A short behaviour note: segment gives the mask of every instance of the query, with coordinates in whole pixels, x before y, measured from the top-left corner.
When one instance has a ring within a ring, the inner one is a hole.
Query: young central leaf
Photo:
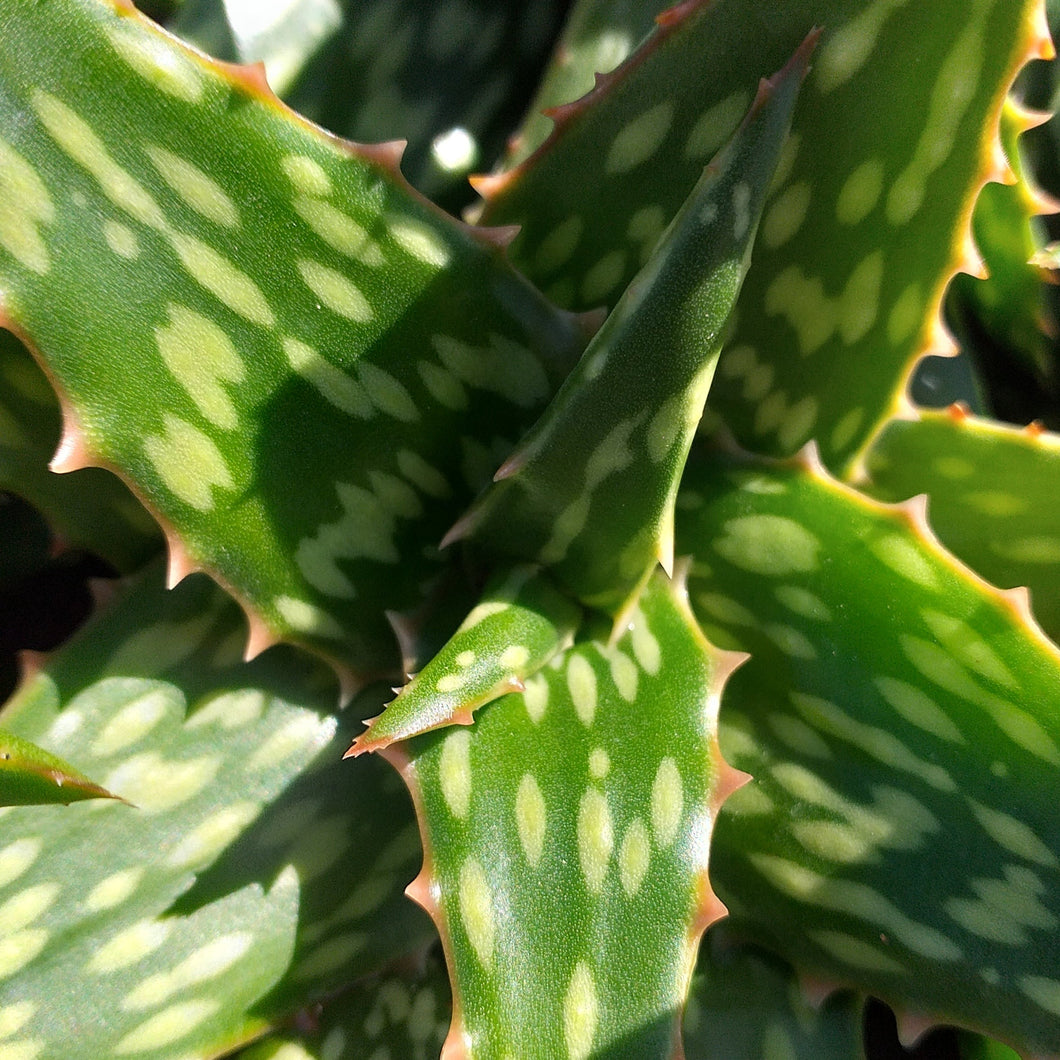
[[[816,39],[814,34],[773,82],[764,82],[749,115],[728,149],[707,169],[650,260],[630,286],[546,412],[496,476],[497,481],[450,535],[450,539],[470,534],[484,549],[542,563],[585,603],[619,611],[658,562],[671,567],[673,506],[680,474],[712,379],[725,325],[747,268],[758,218],[786,134],[797,93]]]
[[[171,531],[175,576],[203,567],[231,589],[253,616],[259,648],[280,636],[307,642],[334,658],[373,673],[397,668],[397,650],[383,611],[410,608],[439,566],[436,543],[553,392],[580,347],[575,326],[498,260],[496,248],[411,194],[396,170],[394,150],[345,145],[292,116],[248,73],[217,66],[163,36],[125,4],[78,0],[42,5],[16,0],[0,9],[0,38],[23,42],[0,55],[0,290],[5,320],[32,342],[65,396],[68,436],[55,464],[61,471],[96,462],[119,470]]]
[[[659,574],[641,596],[626,635],[612,648],[602,641],[583,641],[527,680],[524,693],[507,695],[484,708],[473,727],[443,730],[415,738],[398,757],[417,802],[425,844],[425,869],[409,891],[426,905],[440,926],[453,978],[456,1014],[449,1041],[463,1041],[471,1058],[523,1056],[530,1041],[537,1057],[671,1058],[700,932],[720,911],[706,877],[710,832],[717,807],[736,779],[718,753],[714,732],[719,692],[733,659],[709,647],[694,625],[679,588]]]
[[[474,710],[506,693],[524,690],[523,681],[570,644],[581,617],[581,609],[530,568],[519,567],[496,580],[445,646],[402,690],[381,716],[368,721],[369,729],[358,737],[348,755],[381,749],[393,742],[448,724],[470,724]]]

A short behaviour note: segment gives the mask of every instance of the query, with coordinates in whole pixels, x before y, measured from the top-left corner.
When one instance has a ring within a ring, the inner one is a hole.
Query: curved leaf
[[[886,507],[838,484],[814,464],[777,465],[750,459],[690,467],[678,529],[681,546],[700,550],[690,583],[691,601],[710,638],[753,655],[727,686],[723,709],[722,749],[755,780],[735,796],[717,823],[711,863],[719,894],[752,938],[829,981],[856,984],[903,1011],[976,1029],[1026,1051],[1055,1052],[1060,1045],[1060,954],[1053,943],[1060,920],[1060,820],[1055,812],[1060,761],[1060,651],[1029,622],[1020,599],[991,588],[937,545],[917,507]]]
[[[409,892],[430,910],[441,931],[454,985],[455,1011],[449,1042],[463,1042],[468,1057],[518,1056],[528,1041],[544,1056],[669,1058],[677,1042],[679,1019],[700,933],[720,912],[707,879],[707,851],[714,812],[736,779],[717,753],[713,724],[718,692],[733,662],[704,643],[673,585],[660,575],[650,582],[624,636],[612,647],[602,640],[582,641],[526,682],[526,692],[505,696],[482,710],[474,726],[417,737],[395,756],[416,799],[425,846],[424,868]]]

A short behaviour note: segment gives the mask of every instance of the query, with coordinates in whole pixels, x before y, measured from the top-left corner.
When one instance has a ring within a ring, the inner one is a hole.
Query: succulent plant
[[[1054,424],[1056,341],[1046,285],[1049,140],[1023,161],[1021,135],[1042,121],[1014,87],[1025,65],[1053,57],[1043,0],[799,0],[772,6],[745,0],[523,0],[519,3],[300,0],[287,5],[153,4],[165,31],[124,0],[6,0],[0,8],[0,323],[0,592],[14,628],[42,573],[72,554],[90,554],[110,572],[93,616],[53,652],[26,654],[0,724],[0,1060],[242,1057],[246,1060],[861,1057],[874,1049],[862,1026],[890,1006],[905,1041],[946,1023],[963,1057],[1060,1055],[1060,515],[1060,442],[1040,423],[1013,426],[990,415],[1003,377],[1027,378],[1019,413]]]

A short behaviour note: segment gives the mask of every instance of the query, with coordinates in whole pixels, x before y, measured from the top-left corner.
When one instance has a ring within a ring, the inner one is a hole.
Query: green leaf
[[[517,4],[498,4],[488,0],[466,0],[448,5],[429,2],[388,3],[383,0],[295,0],[281,6],[224,4],[219,0],[187,0],[170,29],[218,57],[245,63],[263,61],[270,85],[294,109],[336,133],[363,142],[397,139],[410,141],[402,169],[416,188],[450,208],[459,208],[471,197],[465,178],[474,167],[491,164],[521,110],[562,15],[561,0],[526,0]]]
[[[501,260],[497,247],[411,194],[397,173],[395,151],[339,143],[284,110],[252,74],[219,67],[156,31],[132,11],[92,0],[65,0],[44,6],[17,0],[0,11],[0,37],[20,44],[0,51],[0,119],[4,209],[0,231],[0,279],[6,315],[29,337],[65,396],[68,435],[55,463],[61,470],[95,462],[117,468],[172,532],[173,578],[198,567],[213,573],[252,614],[254,651],[280,637],[296,639],[364,674],[397,669],[396,646],[383,611],[412,608],[441,565],[435,544],[556,388],[583,343],[577,322],[553,309]]]
[[[765,16],[756,0],[729,3],[681,5],[666,25],[591,96],[561,114],[554,136],[513,171],[482,183],[485,222],[523,225],[512,259],[557,302],[575,308],[613,302],[686,196],[707,157],[726,139],[753,94],[755,73],[777,68],[815,24],[825,29],[767,208],[751,274],[741,296],[739,317],[711,404],[749,449],[788,454],[815,437],[828,465],[847,469],[898,403],[914,362],[943,341],[937,330],[943,291],[956,269],[971,261],[966,245],[972,205],[984,181],[1003,174],[995,155],[998,115],[1016,72],[1030,57],[1051,54],[1036,0],[947,0],[927,6],[900,0],[808,0],[777,5]]]
[[[596,336],[550,406],[495,477],[495,482],[448,538],[468,535],[485,550],[544,565],[565,588],[588,604],[619,612],[659,562],[669,571],[673,561],[673,505],[682,468],[712,380],[724,329],[747,268],[762,203],[786,134],[795,100],[816,38],[810,38],[774,81],[765,83],[746,120],[730,146],[704,174],[653,255]]]
[[[928,494],[931,525],[947,548],[989,581],[1004,588],[1027,586],[1036,619],[1054,640],[1060,639],[1060,519],[1052,499],[1060,494],[1060,437],[1033,429],[1020,430],[971,417],[956,409],[949,412],[921,412],[916,420],[896,420],[889,425],[869,453],[867,463],[873,495],[884,501],[900,501],[919,494]]]
[[[384,748],[392,742],[450,724],[470,724],[475,710],[509,692],[522,690],[524,680],[544,666],[558,652],[569,646],[581,618],[581,610],[530,568],[520,567],[496,580],[445,646],[405,687],[381,715],[369,721],[367,730],[359,736],[347,754],[353,755]]]
[[[714,715],[719,689],[733,661],[709,648],[697,631],[677,588],[660,575],[649,583],[623,637],[612,647],[602,640],[584,640],[527,681],[525,693],[508,695],[483,708],[473,726],[416,737],[401,751],[390,748],[415,796],[425,844],[424,870],[408,891],[431,911],[442,932],[456,999],[450,1042],[464,1041],[469,1058],[520,1055],[529,1041],[541,1056],[670,1058],[699,934],[719,912],[706,877],[709,833],[716,807],[733,784],[733,774],[716,753]]]
[[[23,687],[4,712],[5,726],[53,752],[71,757],[132,806],[99,801],[64,807],[15,807],[0,812],[0,1007],[9,1055],[93,1060],[137,1054],[211,1056],[249,1039],[430,939],[430,923],[401,893],[420,850],[410,807],[396,775],[381,762],[342,763],[355,719],[334,717],[335,684],[329,669],[288,648],[277,648],[250,664],[240,663],[242,635],[239,611],[216,586],[198,576],[167,593],[157,570],[88,626]]]
[[[919,357],[951,346],[939,325],[944,290],[956,270],[980,267],[968,231],[973,204],[984,182],[1007,175],[999,159],[998,121],[1006,94],[1019,68],[1030,58],[1052,54],[1036,0],[960,0],[931,6],[878,2],[821,2],[806,5],[827,30],[794,127],[791,163],[765,215],[756,268],[744,290],[728,363],[721,366],[713,406],[746,448],[785,456],[815,438],[827,466],[852,473],[874,433],[901,406],[910,374]]]
[[[61,758],[12,733],[0,729],[0,806],[21,806],[35,804],[67,804],[86,799],[115,797]]]
[[[728,464],[690,466],[678,528],[680,547],[699,550],[689,587],[693,606],[711,640],[750,652],[753,658],[728,682],[722,712],[722,751],[755,779],[733,798],[716,825],[710,864],[718,893],[750,937],[829,981],[854,984],[904,1011],[977,1029],[1028,1052],[1051,1053],[1060,1046],[1060,973],[1052,940],[1060,923],[1060,826],[1056,812],[1060,750],[1060,651],[1024,620],[1010,598],[982,581],[936,544],[917,506],[886,507],[836,483],[810,462],[781,465],[741,458]]]

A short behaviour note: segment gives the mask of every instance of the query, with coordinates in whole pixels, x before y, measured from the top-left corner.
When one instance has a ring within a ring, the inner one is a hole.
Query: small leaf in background
[[[849,990],[835,993],[821,1000],[805,996],[790,966],[767,951],[743,943],[728,919],[714,924],[704,937],[683,1023],[686,1060],[762,1060],[773,1056],[787,1060],[866,1060],[862,1039],[862,1011],[865,1001]]]
[[[734,660],[706,646],[675,586],[658,574],[644,592],[624,634],[613,647],[603,640],[582,641],[526,681],[526,691],[500,698],[481,710],[473,726],[426,734],[385,752],[401,765],[416,802],[425,841],[424,868],[409,892],[428,907],[440,928],[455,986],[456,1014],[449,1041],[465,1041],[469,1057],[520,1056],[526,1042],[534,1042],[539,1056],[669,1058],[677,1040],[680,1013],[701,931],[721,913],[706,877],[709,835],[716,808],[738,780],[716,751],[714,720],[720,689]]]
[[[449,1027],[451,1001],[448,980],[442,960],[429,956],[425,968],[405,975],[391,974],[363,981],[351,990],[328,1001],[313,1031],[296,1037],[289,1032],[262,1041],[237,1054],[237,1060],[385,1060],[436,1060]]]

